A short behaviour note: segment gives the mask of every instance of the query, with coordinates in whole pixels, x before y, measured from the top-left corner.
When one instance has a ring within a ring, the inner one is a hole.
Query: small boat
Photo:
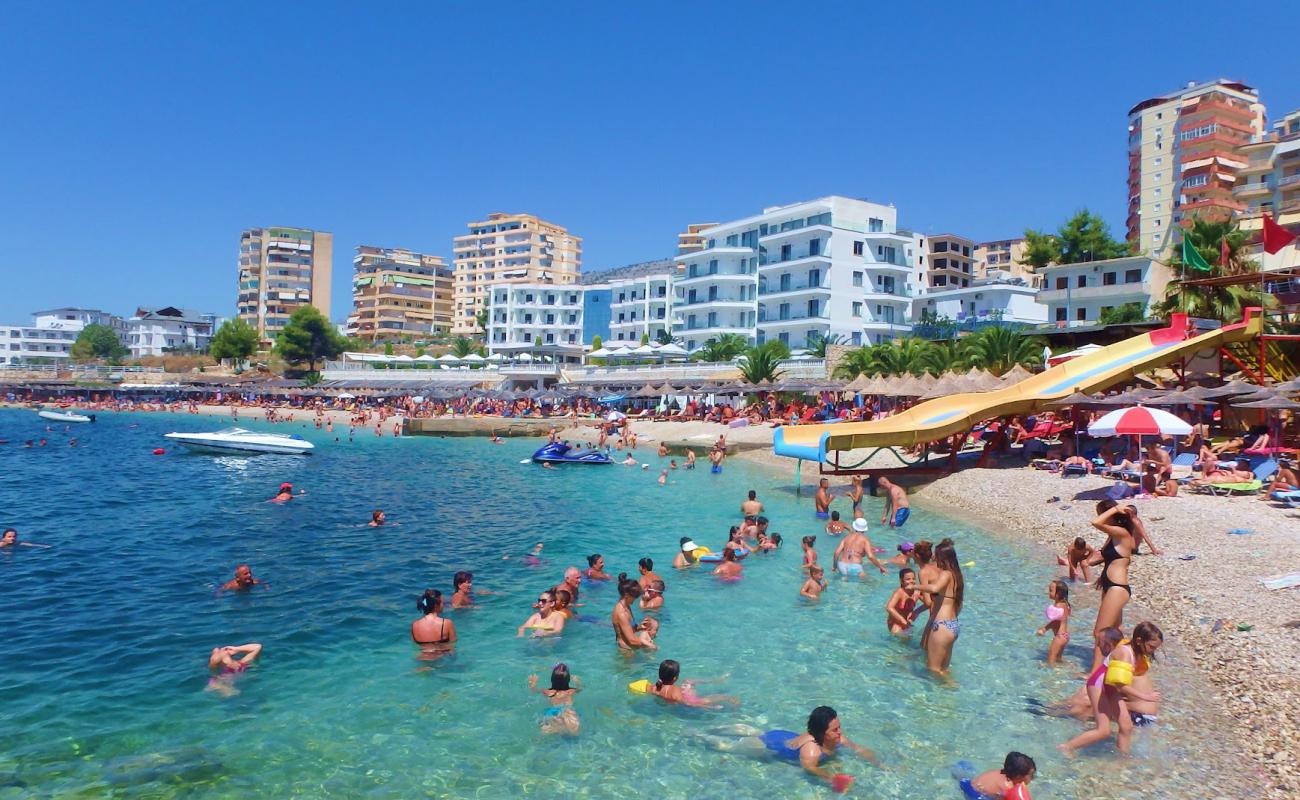
[[[72,411],[54,411],[45,409],[38,411],[38,416],[49,421],[68,423],[89,423],[95,421],[95,415],[84,415],[80,413]]]
[[[561,442],[548,444],[537,450],[532,457],[533,462],[569,463],[582,464],[610,464],[614,463],[608,456],[596,450],[588,450],[574,454],[570,445]]]
[[[209,433],[169,433],[164,436],[194,451],[229,454],[259,454],[264,453],[287,454],[309,454],[314,448],[313,444],[296,435],[255,432],[240,428],[232,427]]]

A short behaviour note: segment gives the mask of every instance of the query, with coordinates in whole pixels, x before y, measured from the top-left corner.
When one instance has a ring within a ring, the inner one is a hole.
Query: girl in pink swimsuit
[[[1059,664],[1065,646],[1069,641],[1068,623],[1072,609],[1068,599],[1068,585],[1062,580],[1051,581],[1048,587],[1048,595],[1052,602],[1045,608],[1046,624],[1037,630],[1037,636],[1043,636],[1049,631],[1053,632],[1053,637],[1049,644],[1047,659],[1049,665]]]

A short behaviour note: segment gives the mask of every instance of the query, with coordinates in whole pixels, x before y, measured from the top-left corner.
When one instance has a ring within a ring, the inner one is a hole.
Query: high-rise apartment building
[[[977,243],[972,251],[975,264],[976,276],[985,279],[991,271],[1000,271],[1008,273],[1014,278],[1021,278],[1031,285],[1037,280],[1032,267],[1020,263],[1024,257],[1026,246],[1024,238],[1017,238]]]
[[[519,353],[542,354],[561,363],[575,363],[580,361],[584,348],[584,287],[577,285],[559,286],[553,283],[514,282],[492,285],[486,292],[486,307],[488,311],[487,344],[490,353],[511,355]]]
[[[453,241],[454,306],[452,320],[452,334],[469,335],[479,332],[476,315],[486,307],[489,286],[513,283],[530,283],[564,285],[576,283],[581,269],[581,238],[570,233],[567,229],[529,214],[492,213],[485,221],[470,222],[468,234],[455,237]]]
[[[757,215],[708,228],[704,249],[675,257],[685,270],[676,280],[677,295],[673,307],[675,336],[692,350],[724,334],[738,334],[754,344],[778,338],[796,349],[831,334],[853,344],[878,343],[909,332],[912,291],[907,279],[912,275],[914,235],[896,228],[896,210],[891,206],[837,196],[768,209]]]
[[[926,287],[931,290],[938,288],[968,287],[976,274],[974,256],[975,243],[970,239],[953,234],[933,234],[928,237],[929,244],[928,265],[926,272]]]
[[[688,225],[686,231],[678,234],[678,240],[677,251],[679,255],[693,253],[704,248],[707,237],[703,235],[703,231],[716,226],[718,223],[694,223]]]
[[[352,290],[353,306],[347,322],[347,334],[372,341],[416,338],[450,333],[452,321],[452,270],[442,257],[423,254],[404,249],[359,246],[353,260],[355,271]]]
[[[271,341],[285,325],[294,311],[305,305],[313,305],[325,316],[329,318],[332,269],[332,233],[299,228],[273,227],[246,230],[241,233],[238,266],[237,314],[256,330],[264,343]]]
[[[1272,133],[1242,147],[1241,151],[1247,163],[1239,172],[1233,194],[1235,199],[1246,207],[1240,214],[1240,228],[1255,235],[1255,255],[1265,270],[1295,263],[1291,255],[1264,257],[1260,240],[1262,232],[1262,214],[1267,213],[1276,223],[1300,234],[1300,109],[1290,113],[1274,124]]]
[[[1247,165],[1239,148],[1264,133],[1265,108],[1255,89],[1237,81],[1219,80],[1199,84],[1191,83],[1177,91],[1142,101],[1129,110],[1129,142],[1127,240],[1137,244],[1140,252],[1158,256],[1181,240],[1173,230],[1191,217],[1225,218],[1245,207],[1232,194],[1238,171]]]

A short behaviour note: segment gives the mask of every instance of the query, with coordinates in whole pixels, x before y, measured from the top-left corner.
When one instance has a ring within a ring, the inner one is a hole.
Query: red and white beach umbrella
[[[1193,426],[1174,415],[1159,409],[1138,406],[1112,411],[1087,427],[1089,435],[1095,437],[1104,437],[1120,435],[1189,435]]]

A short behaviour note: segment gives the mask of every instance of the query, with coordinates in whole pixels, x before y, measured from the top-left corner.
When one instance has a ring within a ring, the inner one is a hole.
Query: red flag
[[[1292,233],[1280,225],[1266,214],[1263,214],[1263,240],[1265,253],[1275,254],[1296,239],[1296,234]]]
[[[1221,241],[1220,252],[1220,260],[1219,265],[1222,269],[1226,269],[1229,264],[1231,254],[1231,250],[1225,236]]]

